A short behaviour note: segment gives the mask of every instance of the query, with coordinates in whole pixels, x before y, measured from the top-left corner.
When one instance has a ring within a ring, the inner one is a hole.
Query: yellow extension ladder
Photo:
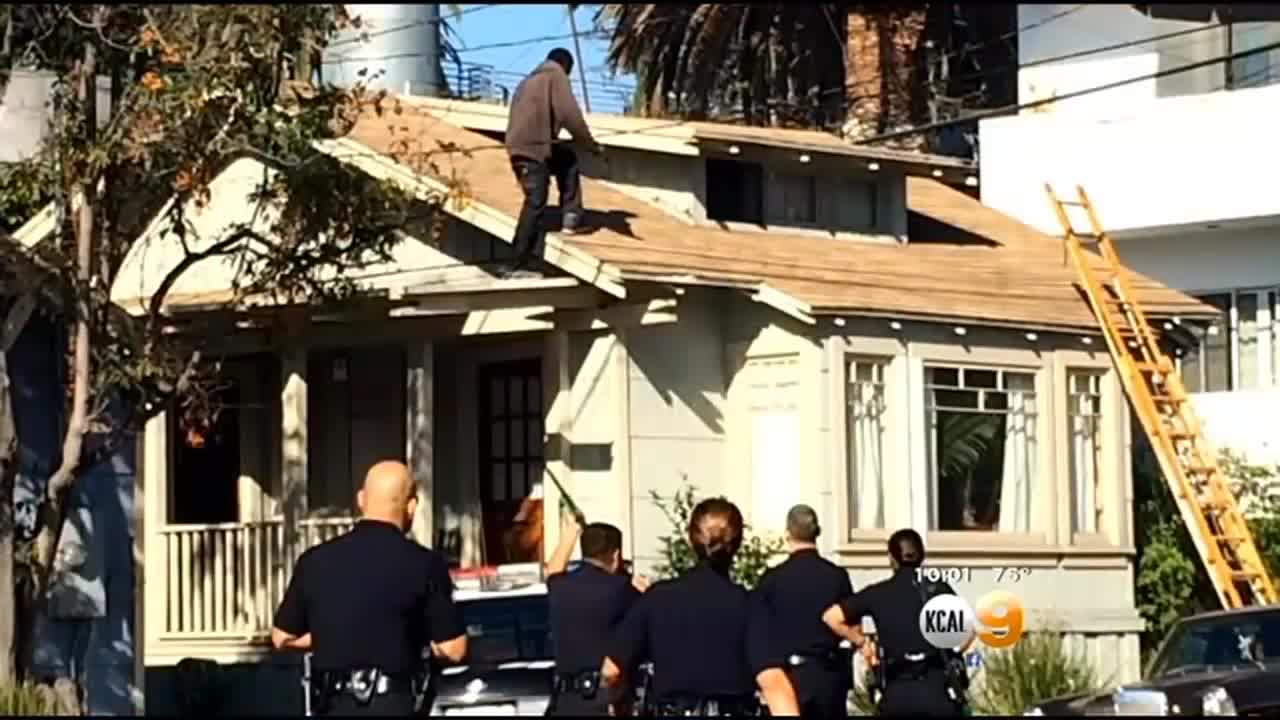
[[[1156,334],[1148,322],[1109,235],[1104,231],[1083,187],[1077,187],[1077,201],[1061,201],[1050,184],[1045,184],[1050,202],[1063,228],[1066,247],[1100,326],[1127,394],[1158,459],[1162,472],[1224,608],[1276,603],[1276,590],[1242,513],[1202,429],[1177,368],[1158,345]],[[1076,232],[1068,207],[1082,208],[1092,228],[1086,233]],[[1085,242],[1096,247],[1105,268],[1096,268]]]

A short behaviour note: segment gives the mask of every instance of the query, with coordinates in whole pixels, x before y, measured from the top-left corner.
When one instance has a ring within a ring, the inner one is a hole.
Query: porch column
[[[435,547],[434,528],[435,500],[433,471],[434,455],[434,349],[432,343],[410,343],[407,349],[406,404],[406,460],[417,487],[418,508],[414,518],[412,534],[419,543],[429,547]]]
[[[145,653],[155,647],[168,626],[171,602],[178,602],[179,598],[170,598],[168,590],[178,578],[169,578],[169,568],[179,566],[169,562],[170,548],[162,531],[167,524],[168,496],[171,477],[169,470],[169,419],[167,413],[162,412],[149,419],[143,429],[142,456],[135,477],[135,491],[141,501],[141,508],[135,505],[135,513],[142,512],[142,561],[144,582],[134,584],[141,585],[142,617],[135,632],[135,654],[145,662]]]
[[[572,379],[570,369],[570,333],[563,329],[556,329],[547,335],[543,366],[544,386],[544,426],[546,434],[544,450],[543,509],[543,535],[544,561],[549,560],[559,540],[561,494],[553,477],[565,486],[565,490],[572,494],[574,490],[571,474],[570,457],[573,418],[572,397]]]
[[[305,348],[294,346],[281,351],[281,447],[282,451],[281,474],[281,510],[283,519],[284,575],[288,575],[299,552],[302,538],[300,523],[307,515],[307,467],[308,453],[307,430],[307,354]]]

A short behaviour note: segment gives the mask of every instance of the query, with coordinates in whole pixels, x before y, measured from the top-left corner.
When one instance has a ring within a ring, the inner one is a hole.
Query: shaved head
[[[363,518],[388,522],[407,529],[416,510],[417,501],[414,483],[410,471],[404,463],[389,460],[376,463],[368,470],[362,488],[358,493],[357,500]]]

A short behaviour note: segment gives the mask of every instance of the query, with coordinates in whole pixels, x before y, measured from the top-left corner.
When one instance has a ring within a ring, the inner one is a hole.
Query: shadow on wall
[[[50,616],[39,622],[34,634],[34,673],[47,679],[70,678],[83,686],[85,712],[96,715],[135,715],[141,698],[133,684],[134,660],[133,629],[134,596],[132,518],[134,480],[133,443],[125,440],[121,451],[108,461],[85,471],[68,500],[69,516],[59,543],[59,564],[63,566],[51,589]],[[56,466],[61,442],[59,413],[49,411],[63,406],[59,332],[48,318],[37,313],[30,321],[9,353],[15,421],[20,441],[20,457],[14,497],[18,544],[31,541],[38,531],[38,498],[42,498],[45,482]]]

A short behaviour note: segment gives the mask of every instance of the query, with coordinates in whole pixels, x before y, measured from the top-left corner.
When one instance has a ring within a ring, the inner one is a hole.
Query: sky
[[[572,41],[567,4],[544,5],[460,5],[465,15],[449,19],[455,30],[461,58],[464,63],[492,66],[494,82],[512,89],[522,76],[530,71],[555,47],[562,46],[577,54]],[[594,112],[619,112],[634,83],[634,78],[627,76],[611,78],[605,66],[607,40],[583,36],[580,41],[587,77],[587,87]],[[591,30],[596,6],[579,7],[575,16],[579,32]],[[572,77],[575,92],[582,102],[582,90],[578,70],[575,66]],[[509,47],[485,48],[480,46],[503,44]]]

